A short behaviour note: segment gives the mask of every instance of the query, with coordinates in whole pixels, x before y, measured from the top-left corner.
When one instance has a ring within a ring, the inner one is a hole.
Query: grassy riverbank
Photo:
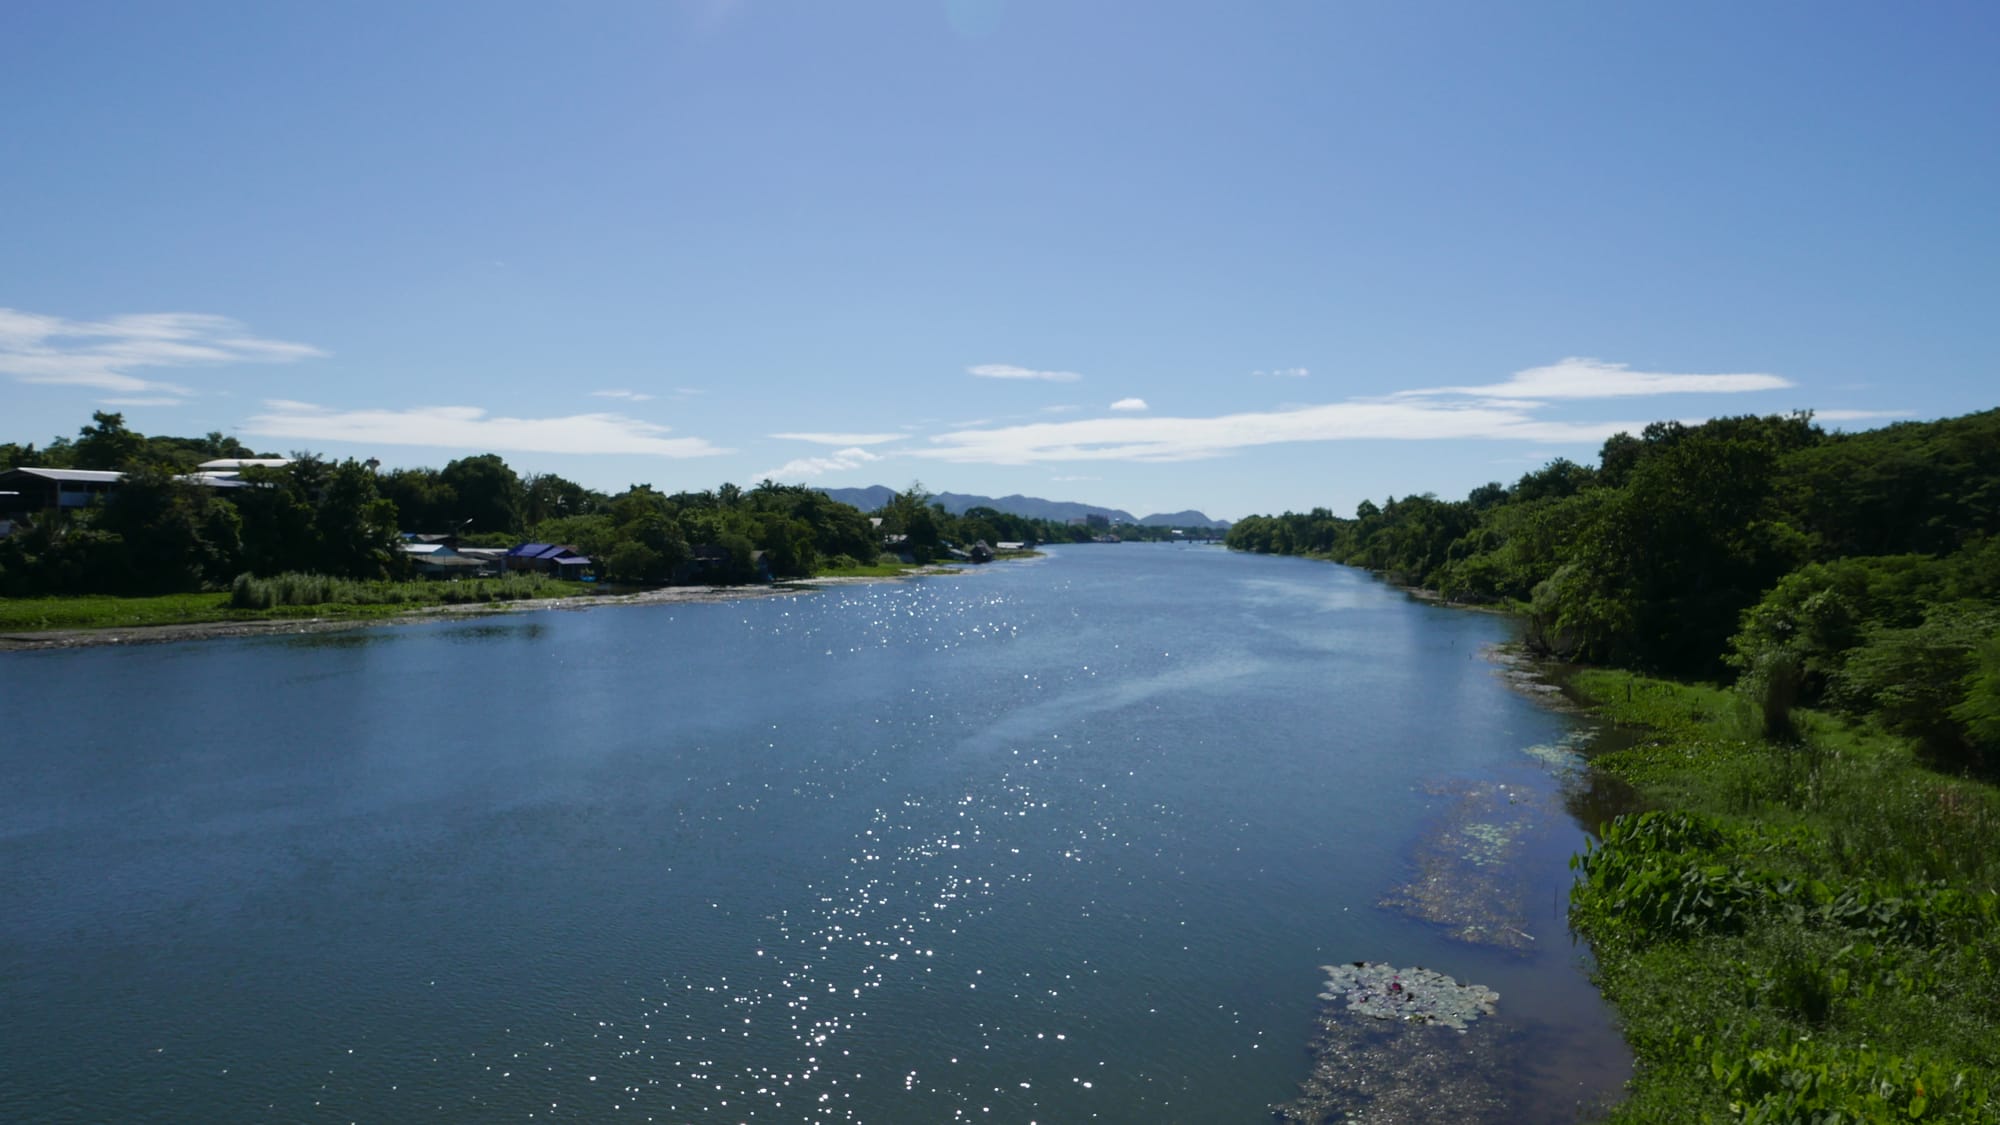
[[[384,619],[436,607],[476,605],[538,599],[603,597],[608,591],[598,586],[532,575],[511,575],[503,578],[447,581],[364,581],[287,573],[267,579],[240,577],[230,590],[143,597],[84,595],[0,599],[0,633],[22,634],[93,629],[126,629],[309,619],[363,620]],[[813,577],[885,579],[950,572],[956,565],[890,563],[819,568]],[[997,554],[998,560],[1040,557],[1038,551],[1014,551]],[[769,587],[735,587],[745,594],[768,591]],[[689,588],[660,588],[652,592],[669,594]]]
[[[814,571],[813,578],[891,578],[924,572],[928,568],[924,565],[887,562],[887,563],[823,566]]]
[[[145,597],[95,595],[0,599],[0,632],[146,627],[299,618],[383,618],[427,607],[590,595],[596,592],[592,587],[535,576],[448,582],[369,582],[286,575],[270,579],[251,579],[242,589]]]
[[[1618,1008],[1641,1069],[1613,1121],[2000,1121],[2000,794],[1992,785],[1942,776],[1919,764],[1906,741],[1811,714],[1800,714],[1796,739],[1766,741],[1746,700],[1732,692],[1593,670],[1572,684],[1601,715],[1639,731],[1635,744],[1597,757],[1595,767],[1632,782],[1652,811],[1615,822],[1602,845],[1580,861],[1571,917],[1595,947],[1602,989]]]

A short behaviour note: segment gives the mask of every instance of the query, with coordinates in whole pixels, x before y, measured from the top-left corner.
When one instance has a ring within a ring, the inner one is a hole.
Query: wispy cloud
[[[1148,410],[1149,406],[1144,399],[1136,397],[1126,397],[1111,403],[1109,409],[1114,411],[1135,412],[1142,412]]]
[[[655,398],[652,394],[625,389],[607,389],[589,392],[591,396],[638,402],[649,401]]]
[[[1368,439],[1434,440],[1439,439],[1500,438],[1553,442],[1600,442],[1616,432],[1640,430],[1645,422],[1555,422],[1535,418],[1527,407],[1491,405],[1458,406],[1413,402],[1345,402],[1278,412],[1245,413],[1206,418],[1108,418],[954,432],[933,437],[931,447],[913,451],[915,455],[959,463],[1016,464],[1061,461],[1184,461],[1218,456],[1237,449],[1278,443]]]
[[[826,456],[794,459],[779,467],[756,474],[753,479],[792,482],[821,476],[834,472],[857,468],[866,464],[886,459],[863,448],[855,447],[840,450]]]
[[[141,377],[132,372],[153,368],[175,368],[250,363],[289,363],[328,354],[314,346],[251,336],[242,324],[226,317],[191,313],[128,314],[99,321],[77,321],[0,307],[0,372],[26,383],[80,386],[130,394],[150,392],[185,397],[193,392],[183,385]]]
[[[1522,370],[1504,382],[1484,385],[1443,387],[1399,392],[1394,398],[1432,397],[1449,395],[1518,400],[1595,399],[1689,393],[1738,393],[1789,388],[1795,384],[1781,376],[1762,373],[1720,374],[1681,374],[1632,371],[1628,365],[1572,356],[1552,365]]]
[[[175,395],[143,396],[127,397],[107,397],[98,400],[101,404],[126,407],[170,406],[186,405],[188,399]]]
[[[800,441],[826,445],[848,447],[876,445],[903,440],[909,436],[904,433],[850,433],[828,432],[785,432],[767,435],[775,439]]]
[[[1166,462],[1216,457],[1243,448],[1282,443],[1354,440],[1512,440],[1566,444],[1597,443],[1615,433],[1643,429],[1644,422],[1555,420],[1542,416],[1551,400],[1607,399],[1674,393],[1737,393],[1787,388],[1791,380],[1768,374],[1676,374],[1631,371],[1626,365],[1568,358],[1558,364],[1521,371],[1502,383],[1434,388],[1369,398],[1209,417],[1115,417],[982,428],[965,427],[933,437],[928,447],[910,451],[916,456],[961,463],[1012,464],[1107,461]]]
[[[1038,413],[1055,415],[1075,412],[1081,409],[1080,405],[1072,404],[1054,404],[1039,408]]]
[[[984,364],[966,368],[969,374],[984,378],[1018,380],[1035,380],[1051,382],[1077,382],[1083,377],[1078,373],[1058,370],[1039,370],[1006,364]]]
[[[1269,377],[1303,379],[1309,377],[1311,371],[1304,367],[1287,367],[1268,370],[1256,370],[1251,373],[1253,377]]]
[[[1834,409],[1815,411],[1813,416],[1816,421],[1827,421],[1834,422],[1845,421],[1885,420],[1913,417],[1915,412],[1907,410],[1878,410]]]
[[[266,400],[265,411],[246,420],[240,428],[248,435],[309,441],[333,441],[372,445],[403,445],[479,450],[576,454],[644,454],[675,458],[702,457],[730,452],[699,438],[667,438],[668,427],[605,412],[546,418],[491,417],[484,409],[466,406],[435,406],[399,410],[381,409],[338,410],[314,404],[282,400]]]

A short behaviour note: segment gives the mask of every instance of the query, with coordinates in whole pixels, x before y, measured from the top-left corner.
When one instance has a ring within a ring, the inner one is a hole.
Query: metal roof
[[[222,458],[204,462],[196,467],[201,470],[219,470],[226,471],[255,466],[260,467],[283,468],[293,463],[290,458]]]
[[[97,483],[116,483],[122,480],[123,474],[116,471],[84,470],[19,467],[9,472],[27,474],[44,479],[58,481]]]

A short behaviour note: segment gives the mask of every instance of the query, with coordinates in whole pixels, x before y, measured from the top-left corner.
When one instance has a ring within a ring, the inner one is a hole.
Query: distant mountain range
[[[1214,519],[1197,510],[1153,514],[1140,518],[1127,511],[1068,501],[1055,501],[1016,494],[997,498],[978,495],[945,492],[934,494],[933,500],[955,516],[975,507],[989,507],[997,511],[1027,518],[1062,520],[1098,515],[1113,522],[1150,526],[1227,528],[1231,521]],[[897,490],[879,485],[865,488],[830,488],[821,490],[833,499],[869,512],[883,508],[896,494]]]

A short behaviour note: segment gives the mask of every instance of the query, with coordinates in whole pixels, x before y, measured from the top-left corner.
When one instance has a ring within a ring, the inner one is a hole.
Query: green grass
[[[596,592],[588,586],[538,576],[451,582],[354,582],[342,580],[325,591],[336,599],[286,602],[280,598],[252,599],[249,604],[232,606],[232,592],[224,591],[127,598],[101,595],[0,599],[0,631],[9,632],[104,628],[127,628],[219,622],[332,617],[364,619],[380,618],[427,606],[549,597],[585,596]],[[297,589],[322,581],[302,582],[303,575],[251,581],[262,584],[290,583]]]
[[[1572,899],[1572,921],[1593,942],[1601,986],[1617,1007],[1640,1066],[1629,1097],[1614,1121],[2000,1121],[2000,885],[2000,794],[1992,786],[1927,771],[1905,741],[1809,712],[1797,713],[1799,737],[1780,743],[1763,739],[1755,710],[1733,691],[1591,670],[1571,684],[1600,714],[1637,732],[1631,744],[1596,757],[1594,765],[1631,782],[1654,813],[1621,821],[1587,860]]]

